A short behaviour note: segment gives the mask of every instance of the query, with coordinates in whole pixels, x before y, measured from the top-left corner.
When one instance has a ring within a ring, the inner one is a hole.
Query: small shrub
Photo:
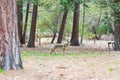
[[[84,33],[85,39],[91,40],[94,39],[95,36],[96,35],[91,32],[86,32]]]

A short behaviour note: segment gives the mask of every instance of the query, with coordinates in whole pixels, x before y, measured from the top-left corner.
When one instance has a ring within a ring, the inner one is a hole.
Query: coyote
[[[68,43],[64,43],[66,44],[54,44],[54,45],[51,49],[50,54],[52,54],[52,52],[53,52],[57,49],[62,49],[64,54],[67,47],[68,47]]]

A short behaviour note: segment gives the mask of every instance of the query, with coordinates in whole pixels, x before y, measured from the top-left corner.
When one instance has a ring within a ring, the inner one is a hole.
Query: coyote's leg
[[[54,49],[51,49],[50,53],[51,55],[54,51]]]
[[[50,52],[51,55],[53,53],[53,51],[54,53],[56,48],[52,48]]]
[[[64,46],[63,48],[63,53],[65,53],[65,49],[66,50]]]

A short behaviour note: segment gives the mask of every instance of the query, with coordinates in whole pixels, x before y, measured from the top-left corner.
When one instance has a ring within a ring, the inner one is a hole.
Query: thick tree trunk
[[[22,40],[23,38],[22,43],[23,44],[27,43],[25,41],[27,28],[28,19],[29,9],[29,2],[27,5],[26,13],[25,22],[23,35]]]
[[[75,3],[74,17],[73,22],[73,28],[71,40],[71,45],[75,46],[79,46],[79,9],[80,3]]]
[[[120,20],[115,20],[114,33],[114,43],[115,41],[114,45],[115,43],[114,50],[120,50]],[[117,16],[114,18],[120,19],[120,14],[114,14]]]
[[[23,5],[23,1],[21,0],[19,0],[17,6],[17,10],[18,22],[18,30],[19,38],[22,45],[22,34],[23,22],[23,15],[22,11]]]
[[[63,15],[62,23],[60,29],[58,38],[57,43],[61,43],[62,41],[64,32],[66,20],[67,19],[67,15],[68,11],[65,11]]]
[[[115,7],[113,11],[114,11],[114,16],[115,20],[114,25],[114,50],[118,50],[116,51],[120,50],[120,11]],[[119,0],[114,0],[114,4],[119,3]]]
[[[30,34],[29,41],[27,47],[35,47],[35,37],[36,27],[37,15],[37,11],[38,5],[36,4],[34,4],[33,9],[32,19],[31,26]]]
[[[0,47],[0,56],[2,59],[1,58],[1,62],[0,66],[5,70],[18,69],[22,69],[22,62],[20,54],[20,48],[19,50],[20,45],[18,35],[17,19],[16,8],[16,1],[14,0],[1,0],[0,3],[0,44],[1,42]]]

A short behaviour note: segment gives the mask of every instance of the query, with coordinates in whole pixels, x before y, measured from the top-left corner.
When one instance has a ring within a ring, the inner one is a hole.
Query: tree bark
[[[55,31],[52,39],[51,43],[52,45],[54,41],[56,36],[56,32]]]
[[[54,28],[53,32],[54,34],[52,39],[51,42],[53,44],[56,37],[57,30],[57,26],[59,21],[59,17],[61,16],[61,12],[59,12],[59,13],[56,17],[54,24]]]
[[[67,17],[68,10],[64,12],[62,22],[60,29],[58,38],[57,43],[61,43],[62,41],[64,32],[65,26],[66,21]]]
[[[22,66],[22,62],[20,54],[20,44],[18,36],[18,30],[17,21],[16,6],[16,1],[14,0],[1,0],[0,3],[0,44],[1,42],[0,46],[0,50],[1,64],[0,63],[1,68],[3,68],[5,70],[17,69],[21,69],[23,68]]]
[[[29,41],[27,47],[35,47],[35,37],[36,27],[37,15],[37,11],[38,5],[36,4],[34,4],[33,9],[32,18],[31,27]]]
[[[19,38],[22,45],[22,35],[23,23],[23,15],[22,11],[23,7],[23,2],[24,1],[20,0],[17,2],[17,10],[18,22],[18,30]]]
[[[75,6],[73,20],[73,27],[71,41],[71,45],[75,46],[79,46],[79,9],[80,3],[75,3]]]
[[[23,40],[22,39],[22,44],[25,44],[26,43],[25,39],[26,37],[27,25],[28,21],[29,9],[29,3],[27,3],[26,15],[25,20],[24,30],[22,38]]]
[[[120,50],[120,20],[115,20],[114,27],[114,50],[118,50],[116,51]],[[120,19],[120,14],[114,14],[116,15],[115,18]]]
[[[114,11],[114,20],[115,18],[114,25],[114,50],[118,50],[116,51],[120,50],[120,11],[115,7],[113,11]],[[114,0],[114,4],[119,3],[119,0]]]

